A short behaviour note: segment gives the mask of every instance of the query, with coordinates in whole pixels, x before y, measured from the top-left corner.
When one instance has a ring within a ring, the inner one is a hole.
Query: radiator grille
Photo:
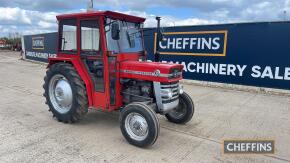
[[[162,98],[162,103],[169,103],[174,101],[178,99],[179,95],[179,82],[174,82],[176,83],[161,83],[161,90],[170,90],[173,94],[172,98],[169,98],[165,96],[160,97]]]

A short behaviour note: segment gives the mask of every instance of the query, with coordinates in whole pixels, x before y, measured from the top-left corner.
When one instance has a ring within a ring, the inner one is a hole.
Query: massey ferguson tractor
[[[57,57],[49,59],[48,69],[46,73],[44,86],[46,102],[53,115],[58,121],[66,123],[72,123],[81,119],[88,111],[88,109],[99,109],[110,112],[120,109],[120,127],[123,135],[129,143],[141,147],[149,146],[155,143],[160,129],[157,114],[164,115],[171,122],[179,124],[184,124],[191,120],[194,113],[194,105],[189,95],[184,92],[183,88],[179,82],[182,78],[182,74],[183,66],[179,64],[162,63],[158,61],[158,50],[156,53],[156,62],[148,62],[146,56],[146,51],[144,50],[143,27],[144,18],[119,13],[108,11],[67,14],[57,16],[59,26],[58,31],[58,42]],[[160,31],[160,20],[158,17],[157,39],[157,44],[162,38],[162,34]]]

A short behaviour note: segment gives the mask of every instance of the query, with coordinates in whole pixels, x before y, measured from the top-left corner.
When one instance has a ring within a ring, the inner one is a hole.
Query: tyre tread
[[[178,124],[184,124],[188,122],[192,119],[195,109],[194,104],[191,98],[188,94],[184,92],[184,93],[179,96],[183,96],[183,98],[186,98],[184,99],[188,101],[186,102],[190,102],[190,106],[189,106],[191,110],[190,109],[190,114],[186,114],[183,118],[179,119],[177,119],[173,117],[169,114],[165,114],[165,115],[168,120],[168,121]]]
[[[46,102],[50,108],[49,110],[52,111],[54,117],[56,117],[58,121],[66,123],[73,123],[79,121],[83,115],[85,115],[88,111],[88,102],[86,88],[84,83],[79,75],[72,65],[68,63],[56,63],[51,66],[46,72],[46,76],[44,78],[44,84],[43,86],[44,90],[44,94],[43,94],[46,99],[45,103]],[[49,97],[48,88],[49,80],[56,72],[60,72],[62,70],[66,71],[66,75],[69,76],[73,80],[69,81],[72,86],[72,83],[75,87],[76,91],[77,92],[73,95],[77,96],[73,99],[75,99],[75,106],[74,104],[75,111],[69,112],[70,115],[66,116],[66,118],[60,116],[54,111],[53,110],[53,106],[49,104]]]
[[[134,145],[141,147],[145,147],[153,145],[156,141],[159,135],[160,127],[159,121],[155,112],[147,105],[141,102],[135,102],[130,104],[129,104],[126,106],[121,110],[120,121],[121,129],[122,133],[126,139],[127,139],[128,142]],[[136,107],[136,106],[140,108],[138,109],[144,109],[145,112],[149,114],[150,117],[152,118],[154,126],[154,138],[149,142],[139,144],[133,143],[135,142],[129,139],[131,138],[127,138],[126,134],[123,133],[127,131],[123,131],[122,126],[123,121],[125,117],[124,118],[124,113],[125,115],[127,111],[130,111],[130,109],[132,106]]]

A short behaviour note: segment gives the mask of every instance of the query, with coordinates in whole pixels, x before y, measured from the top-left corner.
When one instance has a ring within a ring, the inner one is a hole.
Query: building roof
[[[111,18],[123,20],[132,22],[141,23],[145,21],[145,18],[129,15],[121,13],[109,11],[94,11],[92,12],[84,12],[80,13],[64,14],[56,16],[58,20],[72,18],[88,18],[100,16],[107,16]]]

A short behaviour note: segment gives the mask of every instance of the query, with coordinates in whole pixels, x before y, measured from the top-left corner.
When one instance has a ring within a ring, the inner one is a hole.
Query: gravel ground
[[[185,125],[178,125],[170,123],[163,117],[159,116],[161,127],[160,135],[154,146],[144,149],[129,145],[123,137],[119,129],[118,112],[106,113],[99,111],[91,110],[81,122],[74,124],[65,124],[57,122],[52,116],[44,102],[42,86],[45,72],[45,65],[19,60],[19,53],[11,52],[0,52],[0,158],[0,162],[259,162],[290,162],[290,98],[285,96],[270,95],[217,88],[213,88],[191,85],[185,85],[185,89],[191,96],[195,102],[196,112],[191,122]],[[275,139],[276,151],[274,155],[226,155],[222,153],[222,140],[231,138],[240,139]]]

